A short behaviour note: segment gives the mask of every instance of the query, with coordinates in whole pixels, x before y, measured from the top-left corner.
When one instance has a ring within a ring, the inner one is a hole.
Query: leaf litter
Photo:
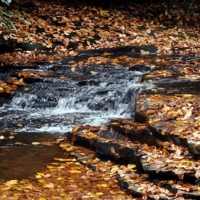
[[[139,107],[137,111],[147,116],[145,127],[150,129],[154,134],[162,138],[166,142],[156,143],[161,149],[138,143],[133,145],[129,142],[116,141],[109,139],[97,138],[95,128],[82,127],[85,131],[79,132],[79,127],[73,128],[72,133],[77,133],[87,140],[92,140],[92,144],[110,144],[110,153],[115,159],[119,159],[121,155],[115,145],[131,148],[137,146],[142,146],[140,161],[148,169],[144,172],[149,173],[149,166],[153,166],[154,174],[170,171],[177,175],[179,179],[162,180],[155,184],[149,175],[139,172],[134,162],[127,165],[119,165],[112,161],[103,162],[96,158],[94,151],[73,145],[59,138],[60,146],[73,157],[68,159],[56,158],[54,163],[47,165],[47,170],[37,173],[33,179],[25,180],[11,180],[5,183],[0,183],[1,199],[28,199],[32,198],[41,200],[48,199],[72,199],[76,198],[87,199],[132,199],[132,196],[155,199],[164,198],[182,199],[187,198],[198,198],[200,189],[197,184],[185,183],[185,176],[189,170],[196,181],[200,177],[198,164],[199,160],[194,156],[199,154],[199,123],[198,95],[184,94],[171,96],[163,95],[141,94],[138,98],[137,103]],[[91,7],[86,5],[78,7],[69,7],[54,2],[50,4],[34,1],[35,7],[31,12],[23,7],[23,14],[31,21],[27,24],[16,21],[18,32],[11,31],[4,36],[4,40],[17,39],[19,43],[39,43],[47,50],[25,50],[19,49],[12,53],[1,54],[1,65],[29,63],[35,61],[43,62],[77,55],[84,50],[133,45],[146,45],[151,44],[157,47],[156,55],[177,55],[182,56],[191,55],[196,57],[191,59],[169,59],[160,57],[153,61],[147,58],[138,59],[127,55],[114,57],[112,52],[103,51],[99,56],[92,57],[71,66],[72,71],[76,70],[77,65],[86,66],[96,64],[122,65],[128,62],[135,65],[149,62],[152,68],[156,69],[158,65],[172,63],[181,66],[177,71],[170,70],[151,71],[146,77],[151,83],[156,78],[160,78],[172,76],[177,72],[182,75],[177,78],[189,79],[193,81],[199,78],[199,27],[198,22],[199,14],[191,12],[183,16],[180,12],[175,15],[169,10],[149,18],[141,17],[138,11],[142,9],[145,16],[161,7],[150,4],[144,9],[143,4],[129,7],[130,12],[111,8],[104,9],[96,6]],[[24,79],[50,76],[42,72],[21,71],[17,78],[11,78],[0,80],[0,93],[10,93],[25,83]],[[115,128],[120,126],[122,132],[129,133],[138,126],[126,120],[118,126],[112,127],[112,133],[116,132]],[[139,53],[144,56],[149,55],[149,51],[141,49]],[[141,106],[145,98],[149,107]],[[178,21],[175,27],[173,23],[172,17]],[[119,190],[119,185],[129,193]],[[43,20],[44,16],[49,16],[48,20]],[[57,52],[48,56],[47,52]],[[187,140],[187,145],[183,142],[182,138]],[[196,26],[188,25],[192,21]],[[57,41],[61,45],[53,46]],[[96,71],[91,71],[91,74],[96,74]],[[18,12],[15,7],[10,8]],[[36,33],[40,29],[43,33]],[[189,153],[188,148],[192,154],[191,158]],[[68,16],[64,17],[67,10]]]

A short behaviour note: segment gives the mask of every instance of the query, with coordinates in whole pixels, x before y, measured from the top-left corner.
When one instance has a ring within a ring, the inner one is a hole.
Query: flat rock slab
[[[114,120],[109,123],[108,126],[109,130],[113,135],[118,133],[119,134],[123,134],[124,137],[133,142],[135,141],[139,141],[142,143],[159,147],[160,145],[160,141],[155,137],[154,136],[148,128],[148,124],[143,124],[133,121],[135,120],[129,119],[117,119],[119,120]]]
[[[199,143],[200,135],[200,115],[199,111],[200,95],[184,94],[179,94],[171,96],[172,95],[162,95],[158,94],[154,95],[150,94],[140,94],[136,100],[136,113],[135,117],[136,121],[148,123],[149,124],[149,128],[155,136],[163,140],[169,141],[173,141],[180,145],[186,146],[192,153],[200,155],[200,141]]]
[[[156,64],[151,67],[152,69],[148,74],[144,75],[144,79],[151,84],[153,83],[154,87],[145,91],[145,93],[158,94],[177,94],[175,93],[184,94],[188,93],[191,94],[198,94],[199,92],[200,76],[200,67],[199,67],[197,59],[191,59],[191,61],[188,60],[187,62],[192,62],[187,64],[183,60],[182,63],[176,63],[175,59],[173,63],[169,63],[165,66],[161,65],[156,65]]]
[[[109,131],[104,127],[96,127],[87,125],[85,126],[78,126],[73,128],[72,132],[68,132],[66,135],[68,139],[72,142],[77,142],[82,145],[84,144],[88,144],[99,154],[110,156],[118,160],[119,159],[125,160],[131,163],[135,163],[138,170],[141,170],[148,174],[152,174],[166,176],[173,178],[184,179],[188,179],[197,180],[200,176],[200,170],[199,161],[194,159],[192,154],[189,153],[188,149],[168,142],[160,142],[160,147],[158,148],[155,146],[150,146],[146,144],[143,144],[138,141],[133,141],[121,140],[112,138],[113,133],[110,133],[110,138],[106,138],[102,137],[103,133]]]
[[[69,140],[73,142],[77,142],[80,144],[88,144],[91,146],[90,147],[94,148],[96,152],[105,155],[112,156],[117,159],[121,158],[129,161],[130,162],[136,162],[137,160],[137,156],[138,150],[142,148],[143,147],[147,147],[148,145],[147,144],[143,144],[137,141],[133,142],[129,141],[120,140],[112,138],[112,133],[110,133],[110,138],[105,138],[101,136],[105,134],[104,133],[105,131],[106,135],[108,134],[108,130],[105,129],[105,127],[96,127],[87,125],[86,127],[82,126],[76,127],[71,131],[73,132],[68,132],[66,135],[68,139]]]
[[[188,155],[187,157],[187,151],[185,152],[181,152],[181,150],[177,148],[178,149],[174,152],[169,152],[163,149],[163,150],[158,149],[154,147],[149,147],[148,150],[142,149],[141,152],[140,161],[143,169],[146,173],[151,174],[155,174],[160,175],[165,177],[180,178],[178,179],[182,180],[185,178],[193,179],[194,180],[200,178],[199,174],[200,170],[199,162],[193,159]]]
[[[198,199],[200,198],[199,187],[198,185],[192,185],[188,183],[184,183],[180,181],[169,180],[165,180],[153,179],[146,174],[143,174],[139,173],[128,165],[129,166],[121,166],[117,173],[116,177],[118,181],[121,188],[127,191],[127,193],[131,194],[133,196],[137,197],[141,197],[149,199],[170,200],[180,199],[184,198],[185,199]]]

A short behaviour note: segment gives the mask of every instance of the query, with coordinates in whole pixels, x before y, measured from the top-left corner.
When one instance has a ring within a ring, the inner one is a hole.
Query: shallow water
[[[151,87],[151,84],[142,83],[142,77],[144,73],[137,71],[131,71],[127,68],[113,67],[109,72],[108,68],[99,72],[95,72],[95,75],[85,75],[80,73],[78,78],[73,75],[69,76],[66,80],[59,79],[60,73],[53,78],[46,77],[40,82],[34,82],[29,86],[28,91],[25,87],[15,93],[9,103],[4,103],[2,107],[0,107],[0,125],[4,131],[29,132],[41,132],[62,134],[70,130],[75,125],[84,124],[99,125],[103,125],[111,119],[114,118],[128,118],[133,117],[134,113],[133,112],[135,96],[143,90]],[[61,75],[69,75],[63,73]]]
[[[32,145],[32,142],[55,141],[56,137],[70,131],[74,125],[88,124],[95,125],[105,125],[110,119],[117,118],[129,118],[134,116],[134,105],[136,95],[145,89],[151,88],[152,84],[147,83],[142,80],[143,74],[147,73],[149,69],[132,71],[127,67],[115,66],[117,67],[97,66],[89,67],[85,69],[80,68],[74,72],[71,71],[71,66],[65,65],[56,66],[52,64],[50,65],[41,65],[35,68],[33,72],[48,72],[48,76],[36,78],[23,78],[28,84],[21,87],[2,103],[0,109],[0,128],[1,126],[0,136],[6,136],[0,142],[0,181],[4,181],[12,179],[22,179],[31,177],[37,172],[45,169],[45,165],[52,162],[54,157],[67,157],[57,145],[48,146],[40,145]],[[13,74],[18,74],[24,70],[31,74],[33,70],[24,68],[14,69]],[[9,139],[9,133],[17,133],[13,139]]]

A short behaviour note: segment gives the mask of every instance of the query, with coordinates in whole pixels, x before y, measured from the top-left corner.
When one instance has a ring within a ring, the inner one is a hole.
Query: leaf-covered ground
[[[20,14],[29,22],[24,22],[17,19],[12,19],[18,30],[16,33],[13,29],[10,33],[5,29],[1,27],[1,39],[6,41],[6,47],[10,50],[15,50],[14,54],[12,53],[2,54],[0,59],[2,64],[22,63],[34,61],[39,61],[46,60],[50,61],[61,57],[77,55],[80,51],[84,50],[102,48],[107,48],[123,46],[135,46],[152,45],[156,47],[154,54],[169,55],[174,54],[186,55],[184,54],[200,55],[199,30],[200,27],[199,22],[200,18],[198,1],[195,8],[189,8],[187,4],[167,2],[161,3],[161,2],[152,4],[148,3],[144,4],[134,4],[123,6],[115,6],[113,1],[111,7],[105,7],[80,4],[72,5],[65,2],[60,3],[56,1],[47,2],[34,0],[28,3],[17,4],[13,3],[11,7],[7,7],[7,11],[12,11],[16,14]],[[132,52],[140,53],[143,55],[149,54],[149,49],[140,49],[136,52],[134,48]],[[50,52],[47,54],[41,52]]]
[[[0,183],[0,189],[1,199],[119,199],[199,199],[200,193],[198,182],[200,176],[199,161],[199,123],[200,119],[199,110],[199,59],[200,52],[199,33],[199,8],[183,11],[178,3],[168,4],[164,3],[152,4],[136,4],[124,7],[107,7],[83,5],[74,6],[52,2],[33,1],[29,6],[13,4],[9,9],[16,13],[21,13],[29,22],[14,21],[19,32],[8,32],[2,28],[1,37],[14,52],[0,54],[2,69],[7,72],[8,65],[28,64],[34,61],[44,62],[71,56],[87,54],[96,54],[96,56],[71,64],[71,72],[75,71],[77,67],[95,64],[115,66],[129,63],[132,68],[144,65],[150,66],[151,71],[143,78],[151,83],[156,87],[137,97],[136,106],[136,119],[139,123],[126,119],[110,122],[107,127],[77,126],[67,136],[71,143],[62,138],[58,139],[61,148],[69,154],[69,159],[55,158],[55,162],[48,165],[47,170],[37,173],[34,178],[27,180],[13,180]],[[52,75],[44,72],[30,72],[22,71],[14,78],[5,78],[0,81],[0,93],[5,94],[17,89],[20,85],[25,85],[28,78],[39,78]],[[112,57],[114,51],[124,51],[132,55],[137,54],[144,56],[151,54],[163,55],[153,59],[124,55]],[[172,55],[188,55],[187,59],[170,59],[161,56]],[[109,159],[114,158],[120,162],[105,160],[105,162],[99,160],[99,154],[107,155]],[[91,149],[73,145],[74,142],[84,142],[91,145]],[[179,87],[171,80],[180,80],[186,84]],[[127,49],[113,49],[122,46],[132,46]],[[121,159],[126,160],[121,165]],[[159,66],[171,66],[163,68]],[[104,49],[92,51],[100,48]]]

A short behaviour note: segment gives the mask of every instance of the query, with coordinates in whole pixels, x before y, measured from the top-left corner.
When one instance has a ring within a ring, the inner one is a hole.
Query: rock
[[[199,155],[200,153],[199,131],[198,120],[200,116],[196,108],[199,106],[200,99],[200,95],[187,94],[167,95],[158,94],[154,95],[148,94],[140,94],[136,99],[136,111],[135,120],[139,122],[147,122],[149,130],[153,133],[154,137],[158,138],[165,141],[172,141],[179,145],[186,147],[195,155]]]
[[[17,40],[16,39],[12,39],[8,38],[6,41],[4,38],[5,35],[6,37],[7,33],[1,33],[0,36],[0,53],[8,52],[13,51],[16,46],[18,46]]]
[[[133,49],[134,49],[136,53],[140,53],[141,50],[145,50],[143,51],[148,52],[151,54],[155,54],[157,51],[158,50],[156,46],[152,45],[143,45],[139,46],[134,46]]]
[[[144,65],[136,65],[132,66],[128,69],[131,71],[138,71],[143,73],[147,73],[151,68],[151,67]]]
[[[91,50],[80,51],[78,55],[100,55],[106,52],[113,53],[113,54],[122,53],[135,53],[140,54],[140,51],[143,50],[149,52],[151,54],[155,54],[157,51],[157,47],[156,47],[153,45],[143,45],[141,46],[125,46],[110,48],[91,49]]]
[[[21,46],[22,49],[25,50],[31,50],[29,51],[36,50],[47,50],[47,47],[44,46],[40,43],[31,44],[29,43],[22,43]]]
[[[108,126],[111,131],[115,131],[115,133],[111,135],[116,135],[116,133],[120,133],[127,137],[125,138],[133,142],[136,141],[142,142],[140,143],[145,143],[151,146],[151,145],[155,146],[159,146],[159,141],[154,136],[148,128],[149,127],[145,124],[142,124],[138,123],[133,120],[123,119],[116,121],[109,122]]]
[[[189,155],[187,150],[177,146],[173,146],[175,147],[174,152],[171,148],[171,153],[170,151],[166,149],[160,150],[154,147],[148,147],[148,149],[141,148],[140,153],[140,160],[143,170],[148,174],[156,174],[161,176],[175,178],[179,178],[180,180],[187,179],[195,180],[199,177],[198,176],[197,174],[200,169],[198,162]]]
[[[3,92],[4,93],[0,93],[0,106],[4,106],[3,105],[6,101],[8,103],[10,101],[11,101],[13,95],[9,93]]]

